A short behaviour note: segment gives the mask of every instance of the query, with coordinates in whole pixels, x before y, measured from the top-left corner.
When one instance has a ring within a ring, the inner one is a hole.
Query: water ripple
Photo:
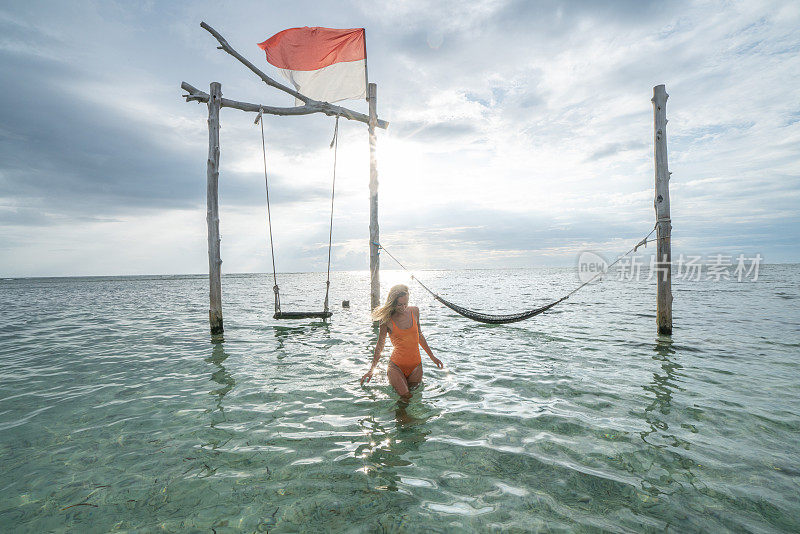
[[[442,371],[425,364],[425,381],[409,404],[399,404],[385,377],[386,358],[368,387],[358,386],[376,335],[369,322],[366,273],[334,273],[331,301],[351,300],[350,310],[337,310],[331,323],[279,324],[271,318],[271,280],[259,274],[224,277],[225,337],[210,344],[207,332],[207,279],[201,276],[0,280],[0,300],[8,327],[0,336],[3,379],[0,384],[1,525],[15,532],[139,530],[294,531],[533,531],[538,530],[665,531],[800,531],[797,495],[800,419],[800,366],[796,358],[800,312],[792,305],[800,283],[798,266],[766,266],[757,284],[675,282],[675,339],[654,336],[654,287],[610,279],[586,288],[559,308],[529,321],[506,326],[479,325],[460,318],[412,286],[412,301],[420,306],[427,339],[447,367]],[[575,284],[571,270],[429,272],[424,279],[454,300],[488,310],[513,311],[527,301],[544,302]],[[324,284],[323,274],[285,274],[286,307],[314,305]],[[410,281],[403,273],[385,272],[387,284]]]

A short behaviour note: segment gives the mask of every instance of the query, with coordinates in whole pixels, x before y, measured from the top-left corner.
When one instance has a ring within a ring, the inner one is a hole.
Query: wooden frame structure
[[[337,116],[367,124],[370,144],[370,168],[369,179],[370,201],[370,217],[369,234],[371,293],[371,308],[376,307],[380,302],[378,243],[379,239],[377,190],[378,190],[375,128],[387,128],[389,123],[377,117],[377,86],[373,83],[368,84],[367,98],[369,105],[368,115],[340,106],[312,99],[272,79],[240,54],[212,27],[202,21],[201,27],[210,33],[219,43],[218,47],[238,60],[268,85],[289,94],[302,101],[305,105],[285,108],[261,105],[222,98],[221,83],[211,82],[209,94],[199,90],[186,82],[182,82],[181,88],[188,93],[183,97],[189,102],[207,103],[208,107],[209,147],[207,165],[207,211],[210,301],[209,316],[211,335],[222,334],[224,330],[221,293],[221,270],[218,203],[218,190],[220,150],[219,132],[220,122],[220,109],[226,107],[248,112],[287,116],[321,113],[330,116]]]
[[[378,181],[376,146],[376,128],[387,128],[389,123],[377,117],[377,85],[369,82],[367,90],[368,115],[326,102],[314,100],[272,79],[231,47],[220,34],[203,21],[200,26],[210,33],[219,43],[218,47],[238,60],[268,85],[293,96],[305,105],[292,107],[274,107],[222,98],[221,83],[212,82],[208,94],[183,81],[180,87],[189,94],[183,96],[189,102],[207,103],[208,109],[209,143],[207,166],[207,213],[210,298],[209,319],[212,336],[224,332],[221,296],[221,271],[218,200],[220,145],[219,137],[220,109],[226,107],[248,112],[286,116],[320,113],[330,116],[338,116],[368,124],[369,164],[370,220],[369,229],[370,271],[370,302],[372,310],[380,304],[379,266]],[[670,174],[667,163],[666,128],[666,103],[668,95],[663,84],[653,87],[655,193],[654,202],[657,236],[656,264],[657,274],[657,328],[659,334],[672,335],[671,252],[671,228],[669,186]]]

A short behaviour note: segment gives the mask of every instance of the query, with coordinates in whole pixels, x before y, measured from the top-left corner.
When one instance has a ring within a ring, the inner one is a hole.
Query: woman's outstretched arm
[[[369,382],[380,359],[383,350],[388,329],[387,324],[381,324],[379,331],[379,337],[375,347],[371,366],[369,370],[361,379],[360,383]]]
[[[419,344],[425,351],[438,368],[443,368],[443,363],[437,358],[433,354],[423,334],[421,329],[421,325],[419,319],[419,309],[415,307],[417,314],[417,321],[419,336]]]

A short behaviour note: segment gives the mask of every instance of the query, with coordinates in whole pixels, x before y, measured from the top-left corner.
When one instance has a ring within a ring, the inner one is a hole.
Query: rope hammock
[[[263,110],[260,110],[255,120],[255,124],[260,124],[261,128],[262,151],[264,166],[266,193],[267,215],[273,271],[274,312],[273,319],[283,319],[328,318],[333,315],[329,310],[329,296],[333,217],[337,158],[338,154],[338,137],[339,115],[336,116],[334,135],[329,148],[334,148],[334,156],[331,201],[327,271],[326,286],[323,311],[296,311],[286,312],[281,310],[279,288],[277,280],[273,239],[273,232],[271,224],[271,216],[264,131],[262,116]]]
[[[298,311],[286,312],[281,310],[279,287],[277,281],[269,192],[264,129],[261,109],[255,120],[255,124],[260,124],[265,178],[267,213],[273,271],[274,319],[330,318],[333,314],[329,310],[330,273],[336,172],[338,152],[338,136],[339,114],[336,118],[333,138],[329,147],[334,149],[334,156],[331,201],[326,287],[323,311]],[[433,292],[380,243],[373,243],[380,249],[384,251],[402,268],[411,274],[413,279],[438,301],[450,309],[471,320],[489,324],[508,324],[531,318],[547,311],[569,298],[578,291],[604,274],[602,270],[559,299],[543,306],[512,314],[491,314],[469,309],[454,303]],[[650,237],[657,228],[659,220],[654,228],[637,244],[606,267],[606,271],[641,246],[646,246]]]
[[[412,274],[412,278],[438,301],[450,309],[467,318],[476,321],[489,324],[508,324],[531,318],[547,311],[566,300],[578,291],[605,273],[602,270],[561,298],[546,305],[521,312],[510,314],[489,314],[469,309],[449,301],[432,291],[383,246],[378,243],[373,243],[385,252],[401,267]],[[646,246],[649,238],[657,228],[657,224],[645,238],[638,242],[634,247],[607,266],[606,271],[623,258],[635,251],[641,246]]]

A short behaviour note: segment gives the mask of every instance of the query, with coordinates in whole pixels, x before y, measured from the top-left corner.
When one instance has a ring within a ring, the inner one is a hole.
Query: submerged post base
[[[216,335],[224,333],[223,320],[221,316],[215,314],[213,310],[209,311],[210,326],[210,330],[212,335]]]

